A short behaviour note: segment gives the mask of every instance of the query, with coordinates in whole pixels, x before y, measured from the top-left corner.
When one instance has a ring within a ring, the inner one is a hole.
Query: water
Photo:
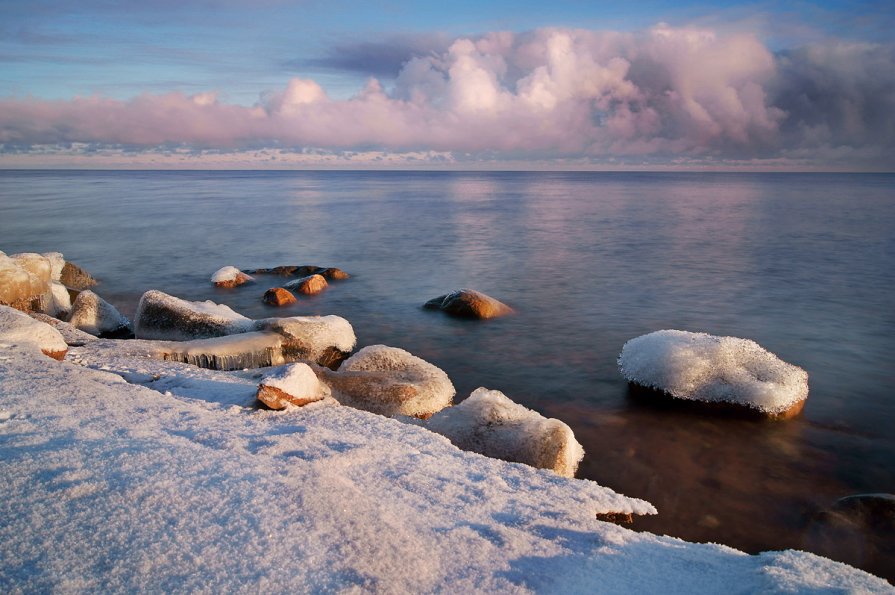
[[[830,549],[811,536],[809,516],[846,494],[895,491],[895,266],[895,176],[824,174],[288,172],[0,172],[0,251],[60,251],[103,281],[96,291],[131,316],[142,291],[155,288],[189,299],[213,299],[251,317],[336,313],[352,321],[361,345],[380,343],[403,347],[448,371],[462,398],[479,385],[501,390],[517,401],[569,423],[588,453],[579,475],[656,504],[661,515],[637,522],[635,527],[695,540],[720,542],[750,551],[791,547],[820,551],[893,578],[892,558],[853,548]],[[810,396],[803,414],[795,420],[773,423],[722,418],[649,405],[631,398],[614,362],[625,340],[665,327],[747,337],[809,372]],[[261,294],[274,280],[231,290],[213,289],[208,278],[219,267],[231,264],[241,268],[307,264],[342,267],[354,277],[291,307],[276,310],[261,304]],[[459,287],[476,288],[516,307],[517,316],[482,323],[456,320],[419,308],[424,301]]]

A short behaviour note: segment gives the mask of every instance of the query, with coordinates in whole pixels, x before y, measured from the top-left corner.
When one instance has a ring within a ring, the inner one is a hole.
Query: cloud
[[[774,54],[752,34],[660,25],[638,34],[552,28],[521,34],[501,32],[454,40],[439,51],[399,51],[395,55],[408,55],[388,90],[374,77],[353,98],[334,101],[314,80],[294,78],[282,90],[265,93],[255,106],[222,104],[214,94],[144,94],[125,102],[96,96],[63,101],[8,99],[0,101],[0,141],[7,149],[75,142],[136,147],[171,147],[241,151],[258,148],[348,150],[457,155],[459,159],[572,160],[672,163],[687,160],[714,163],[794,159],[793,163],[891,169],[895,142],[895,58],[892,46],[831,42]]]
[[[406,63],[415,57],[426,56],[443,52],[452,41],[444,34],[409,36],[408,35],[392,36],[382,40],[336,44],[328,48],[323,56],[318,58],[286,60],[283,67],[291,71],[335,70],[386,78],[394,78],[399,74]]]

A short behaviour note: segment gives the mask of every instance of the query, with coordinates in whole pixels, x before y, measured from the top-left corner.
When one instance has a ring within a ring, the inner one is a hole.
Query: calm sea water
[[[805,529],[809,514],[850,493],[895,491],[895,175],[787,174],[283,172],[17,172],[0,172],[0,251],[60,251],[103,281],[96,291],[131,316],[142,292],[153,287],[189,299],[213,299],[249,316],[339,314],[352,321],[361,345],[383,343],[405,348],[447,370],[462,398],[479,385],[501,390],[515,400],[570,424],[588,453],[579,475],[656,504],[661,514],[635,526],[692,540],[721,542],[751,551],[792,547],[822,551],[893,577],[889,562],[855,547],[832,553]],[[809,372],[810,394],[803,415],[786,423],[746,421],[654,407],[630,398],[615,361],[625,340],[665,327],[749,338]],[[252,268],[287,264],[338,266],[354,277],[290,308],[272,311],[259,297],[274,280],[232,290],[215,290],[208,277],[222,265]],[[460,287],[477,288],[515,307],[517,316],[482,323],[454,320],[419,307],[425,300]]]

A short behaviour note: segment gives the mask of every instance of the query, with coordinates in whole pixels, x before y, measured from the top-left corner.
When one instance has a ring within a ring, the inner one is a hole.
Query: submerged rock
[[[513,313],[513,309],[501,302],[487,295],[477,291],[468,289],[461,289],[432,299],[425,303],[423,307],[429,309],[439,309],[453,316],[480,319],[488,319],[502,316]]]
[[[255,281],[252,277],[233,266],[226,266],[221,268],[212,275],[211,281],[216,287],[227,288],[231,288]]]
[[[676,399],[692,402],[719,405],[776,419],[792,417],[800,412],[808,395],[807,373],[799,367],[784,362],[751,340],[675,330],[662,330],[635,338],[625,344],[618,359],[619,368],[623,376],[633,385],[660,392]]]
[[[293,294],[284,288],[279,287],[268,289],[263,296],[264,303],[274,306],[287,306],[296,303],[297,300]]]
[[[95,336],[106,338],[127,338],[134,337],[130,321],[118,312],[116,308],[104,300],[91,290],[85,290],[80,292],[71,307],[71,315],[68,321],[71,326]]]
[[[315,373],[306,363],[296,363],[288,366],[270,375],[264,377],[258,386],[257,399],[272,409],[285,409],[288,405],[301,406],[324,399],[329,392],[328,388],[319,381]]]
[[[21,345],[57,360],[63,360],[68,350],[68,346],[63,337],[56,329],[49,325],[39,321],[18,310],[11,307],[0,305],[0,346],[7,347]]]
[[[465,400],[458,405],[443,410],[432,416],[425,427],[446,437],[457,447],[491,457],[544,469],[549,469],[565,477],[573,477],[584,454],[583,448],[576,440],[570,427],[559,420],[544,417],[538,413],[514,402],[499,391],[479,387]]]
[[[69,261],[65,261],[64,265],[61,271],[60,282],[67,287],[78,290],[82,290],[96,285],[97,281],[86,271],[77,265]]]
[[[327,288],[328,284],[325,278],[317,273],[303,278],[292,281],[284,285],[284,288],[306,295],[315,295],[323,291]]]
[[[388,416],[402,415],[426,418],[451,404],[455,390],[447,374],[434,365],[419,358],[402,349],[380,345],[372,345],[364,348],[346,360],[336,372],[321,370],[321,380],[332,388],[332,396],[342,404]]]
[[[135,334],[138,339],[148,339],[182,341],[223,336],[255,330],[254,321],[237,313],[227,306],[217,304],[211,301],[199,302],[191,302],[169,295],[157,290],[151,290],[144,293],[140,300],[135,317]]]
[[[313,275],[318,274],[329,280],[342,280],[350,278],[350,275],[340,269],[333,267],[326,268],[313,265],[284,265],[271,268],[262,268],[245,271],[250,274],[266,274],[286,276],[307,277]]]

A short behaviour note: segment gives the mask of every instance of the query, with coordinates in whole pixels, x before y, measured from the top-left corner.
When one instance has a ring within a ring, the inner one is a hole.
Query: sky
[[[0,0],[0,167],[177,168],[678,169],[895,171],[895,4],[888,2],[733,2],[469,1],[444,2],[307,0],[143,0],[137,3],[109,0]]]

